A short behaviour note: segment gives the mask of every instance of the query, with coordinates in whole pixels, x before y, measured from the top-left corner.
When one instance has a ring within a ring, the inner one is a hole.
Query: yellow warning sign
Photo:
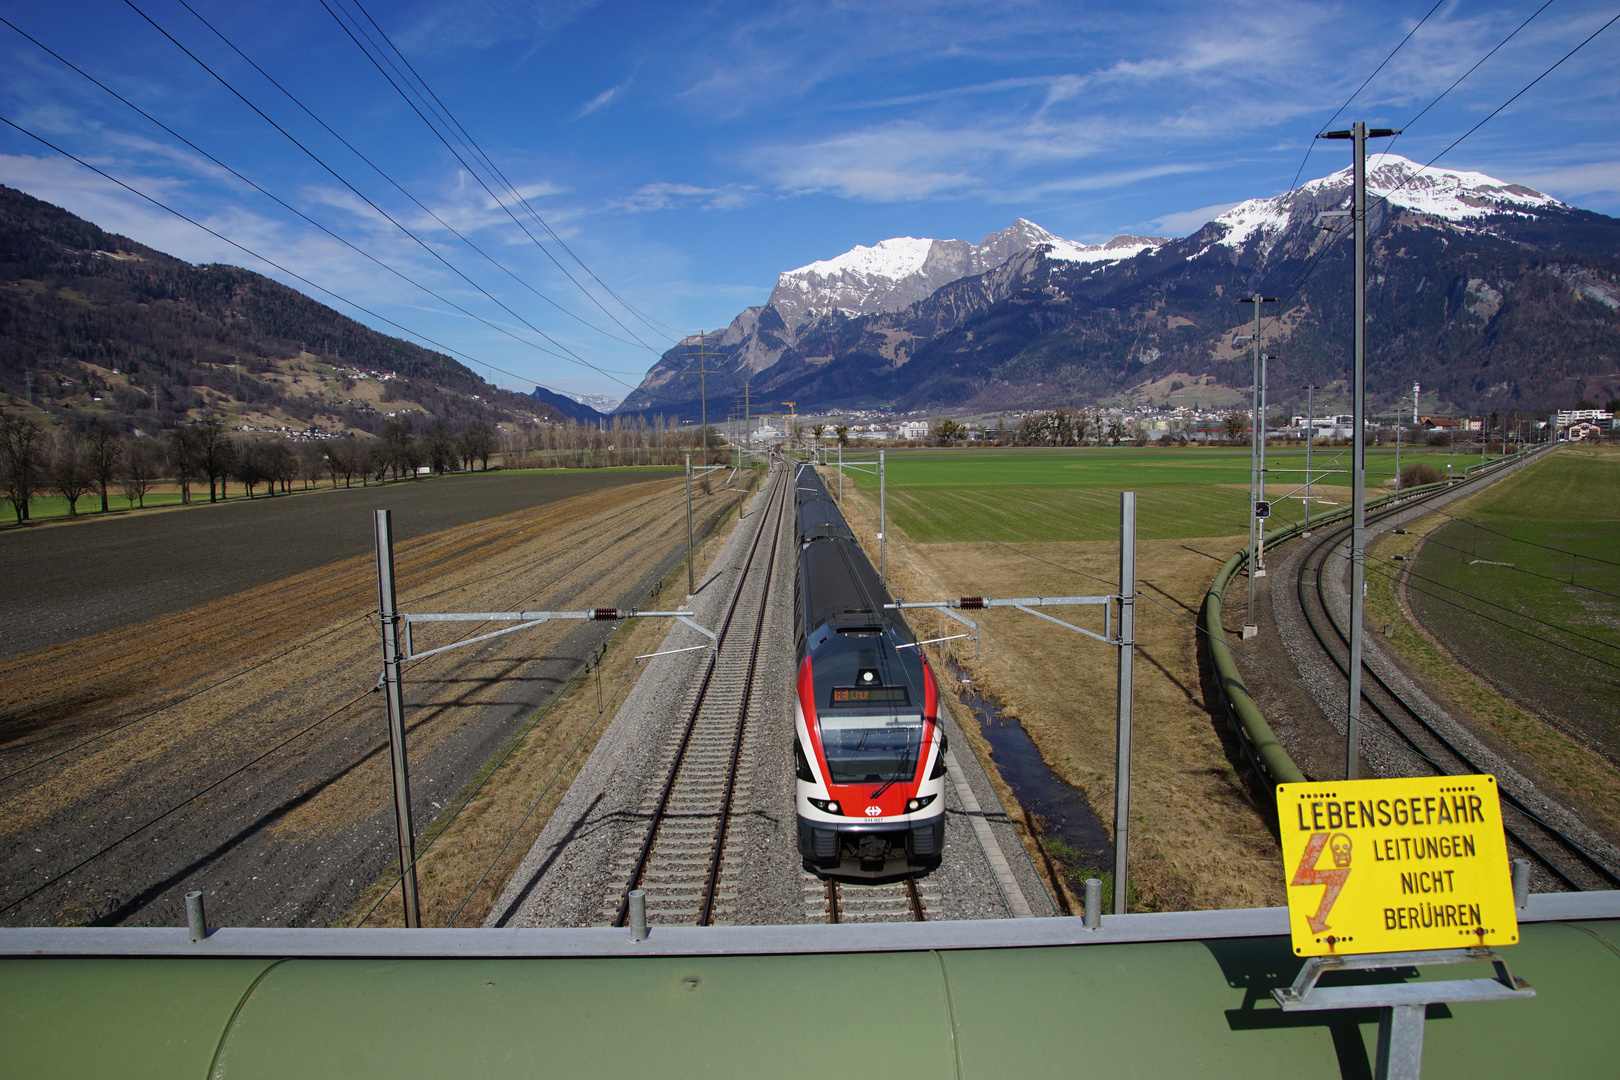
[[[1300,956],[1370,953],[1517,943],[1517,922],[1496,781],[1490,774],[1278,785],[1276,791],[1293,947]]]

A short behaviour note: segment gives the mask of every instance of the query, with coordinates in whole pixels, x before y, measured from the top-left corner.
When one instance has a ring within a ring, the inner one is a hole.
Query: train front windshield
[[[834,784],[883,783],[909,780],[915,775],[924,729],[919,713],[884,710],[878,713],[871,710],[882,707],[882,702],[850,701],[847,696],[863,693],[835,687],[830,709],[818,716],[822,745]],[[905,709],[904,688],[882,688],[900,692],[901,700],[889,704]]]

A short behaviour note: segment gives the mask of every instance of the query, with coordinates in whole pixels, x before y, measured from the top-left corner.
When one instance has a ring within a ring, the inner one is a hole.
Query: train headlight
[[[906,805],[906,812],[910,813],[918,811],[927,807],[937,798],[937,795],[928,795],[923,797],[910,799]]]
[[[835,815],[840,814],[840,809],[838,801],[832,800],[824,800],[813,798],[808,798],[808,801],[817,809],[823,812]]]

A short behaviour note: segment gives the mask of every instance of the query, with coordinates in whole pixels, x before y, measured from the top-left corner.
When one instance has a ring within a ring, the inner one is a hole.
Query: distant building
[[[1567,429],[1570,425],[1580,422],[1591,422],[1608,421],[1611,417],[1609,412],[1604,409],[1575,409],[1573,410],[1560,410],[1556,413],[1555,422],[1560,429]]]
[[[1581,441],[1602,439],[1606,433],[1606,428],[1594,422],[1588,421],[1580,421],[1563,428],[1564,438],[1570,441]],[[1608,419],[1606,413],[1604,418]]]
[[[1478,419],[1445,417],[1438,417],[1420,416],[1419,421],[1421,426],[1428,430],[1438,430],[1477,431],[1481,429],[1482,421]]]
[[[926,421],[907,421],[899,424],[897,428],[897,438],[901,440],[923,440],[929,438],[930,426]]]

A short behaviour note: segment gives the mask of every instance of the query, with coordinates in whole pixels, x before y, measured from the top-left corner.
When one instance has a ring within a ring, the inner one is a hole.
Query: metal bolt
[[[185,901],[187,920],[190,933],[190,941],[197,942],[205,940],[208,934],[204,909],[203,893],[199,891],[190,891],[185,894]]]
[[[1528,859],[1512,859],[1512,884],[1515,904],[1516,908],[1522,910],[1526,908],[1528,903],[1530,880],[1530,864]]]
[[[1100,929],[1102,916],[1101,907],[1101,898],[1102,882],[1096,878],[1088,878],[1085,883],[1085,896],[1083,922],[1085,927],[1090,930]]]
[[[632,940],[639,942],[647,939],[648,931],[646,912],[646,894],[644,890],[638,889],[632,891],[628,894],[629,902],[629,922],[632,933]]]

